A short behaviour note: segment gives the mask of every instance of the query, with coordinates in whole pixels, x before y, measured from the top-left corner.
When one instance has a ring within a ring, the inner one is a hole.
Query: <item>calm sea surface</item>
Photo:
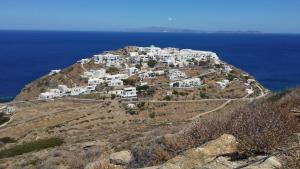
[[[102,32],[61,32],[39,31],[0,31],[0,100],[15,96],[23,87],[24,85],[54,69],[63,68],[82,58],[91,56],[105,50],[111,50],[120,48],[130,45],[144,46],[155,45],[161,47],[171,47],[186,48],[215,51],[221,59],[242,69],[248,72],[252,75],[266,87],[274,91],[296,86],[300,84],[300,35],[276,34],[183,34],[161,33],[124,33]]]

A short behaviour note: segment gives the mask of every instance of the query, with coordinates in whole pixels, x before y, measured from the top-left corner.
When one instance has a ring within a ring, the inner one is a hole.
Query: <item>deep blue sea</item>
[[[88,32],[44,31],[0,31],[0,98],[14,97],[24,86],[24,85],[54,69],[63,68],[73,63],[81,58],[89,57],[102,51],[116,49],[131,45],[144,46],[155,45],[161,47],[171,47],[186,48],[215,51],[221,59],[242,69],[253,75],[266,87],[274,91],[296,86],[300,84],[300,35],[284,34],[190,34],[156,33],[124,33],[102,32]]]

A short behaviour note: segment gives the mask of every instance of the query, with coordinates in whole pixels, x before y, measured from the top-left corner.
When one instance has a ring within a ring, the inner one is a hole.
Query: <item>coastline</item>
[[[6,103],[10,102],[14,100],[14,97],[12,96],[0,96],[0,103]]]

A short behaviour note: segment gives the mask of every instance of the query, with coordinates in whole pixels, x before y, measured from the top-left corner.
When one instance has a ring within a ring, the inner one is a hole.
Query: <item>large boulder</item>
[[[109,158],[110,162],[110,163],[118,165],[125,165],[129,164],[129,163],[133,158],[133,157],[130,151],[125,150],[123,151],[122,151],[111,154]]]
[[[161,169],[167,168],[170,166],[177,169],[188,169],[207,164],[215,159],[220,155],[233,153],[237,151],[237,142],[234,136],[226,134],[224,134],[219,138],[215,140],[209,142],[197,148],[192,149],[188,150],[181,155],[177,156],[174,158],[170,160],[158,168]]]

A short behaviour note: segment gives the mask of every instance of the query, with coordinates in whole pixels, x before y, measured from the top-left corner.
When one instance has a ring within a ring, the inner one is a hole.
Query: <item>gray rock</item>
[[[118,165],[125,165],[129,164],[129,163],[132,159],[133,157],[130,151],[124,150],[125,151],[118,152],[111,154],[109,158],[110,162],[110,163]]]
[[[193,168],[198,166],[202,166],[208,163],[213,161],[215,159],[220,155],[224,154],[233,153],[237,151],[237,143],[235,137],[231,135],[225,134],[219,138],[215,140],[209,142],[197,148],[192,149],[188,150],[181,155],[177,156],[161,166],[163,167],[167,167],[171,165],[174,167],[176,166],[177,169],[188,169]]]

